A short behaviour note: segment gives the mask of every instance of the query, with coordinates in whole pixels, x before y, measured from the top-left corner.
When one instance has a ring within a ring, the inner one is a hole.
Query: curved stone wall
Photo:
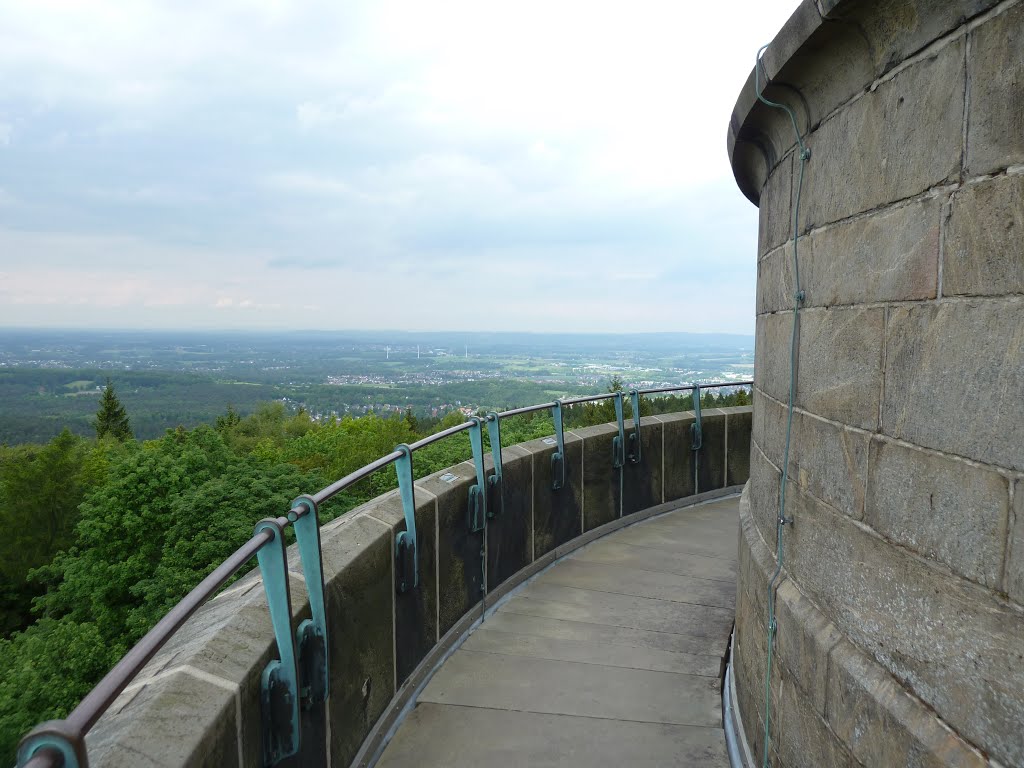
[[[691,449],[692,412],[642,418],[642,462],[619,470],[612,467],[613,424],[565,432],[567,486],[552,491],[552,437],[504,449],[501,509],[488,523],[486,536],[467,530],[468,488],[477,481],[470,461],[415,482],[420,587],[398,594],[394,570],[394,536],[406,527],[398,492],[384,495],[324,526],[321,531],[330,649],[330,696],[325,708],[302,713],[302,752],[279,766],[369,766],[404,706],[450,648],[501,595],[572,549],[621,525],[658,512],[661,504],[742,485],[748,478],[752,408],[744,407],[703,411],[703,446],[697,456]],[[145,668],[86,737],[91,766],[233,766],[263,768],[259,676],[277,650],[258,571],[251,572],[199,610]],[[309,611],[298,557],[292,546],[289,557],[295,626]],[[485,598],[482,589],[485,570],[488,589]]]
[[[799,329],[797,382],[786,514],[794,519],[783,532],[785,564],[777,591],[777,636],[771,683],[771,764],[777,766],[1024,765],[1024,187],[1024,2],[985,0],[805,0],[766,52],[767,97],[792,105],[810,151],[800,206],[800,277],[805,296]],[[729,151],[739,186],[760,207],[754,419],[750,482],[742,506],[734,672],[743,724],[758,766],[763,757],[768,582],[775,569],[776,527],[786,424],[793,280],[790,234],[798,169],[792,127],[786,115],[756,102],[752,73],[737,102],[729,130]]]

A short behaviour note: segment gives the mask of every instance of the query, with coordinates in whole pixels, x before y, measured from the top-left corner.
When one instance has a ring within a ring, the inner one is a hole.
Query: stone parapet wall
[[[795,521],[783,529],[785,563],[777,595],[778,632],[772,669],[772,765],[1024,765],[1024,326],[1024,2],[984,0],[805,1],[765,53],[769,98],[792,105],[809,150],[799,212],[802,303],[786,515]],[[790,118],[755,102],[752,74],[737,103],[729,130],[729,151],[740,188],[760,207],[753,443],[748,494],[742,508],[735,664],[739,704],[750,745],[762,760],[765,699],[767,587],[775,568],[776,530],[786,428],[794,283],[790,238],[799,165]]]
[[[752,407],[704,410],[702,449],[691,451],[692,412],[648,417],[641,420],[642,461],[619,470],[612,467],[613,424],[565,432],[566,486],[552,491],[553,438],[542,439],[503,449],[503,491],[499,510],[484,533],[470,533],[467,521],[469,487],[477,481],[471,461],[416,481],[415,495],[420,587],[401,594],[396,590],[394,538],[406,525],[398,492],[385,494],[321,528],[330,650],[330,696],[325,707],[302,713],[302,752],[280,766],[369,765],[404,706],[459,637],[503,594],[565,553],[616,526],[658,510],[659,505],[744,484],[748,477]],[[277,650],[258,570],[251,572],[200,609],[146,667],[87,736],[91,766],[234,766],[260,768],[263,764],[259,677]],[[295,547],[289,548],[294,625],[310,612]],[[494,473],[489,454],[485,459],[487,475]]]

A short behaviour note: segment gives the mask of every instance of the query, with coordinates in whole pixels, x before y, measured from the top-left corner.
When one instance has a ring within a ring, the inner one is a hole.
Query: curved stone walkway
[[[479,626],[436,672],[376,764],[382,768],[443,766],[451,768],[561,766],[728,766],[721,716],[721,674],[734,616],[738,496],[684,508],[617,531],[567,556],[522,586]]]

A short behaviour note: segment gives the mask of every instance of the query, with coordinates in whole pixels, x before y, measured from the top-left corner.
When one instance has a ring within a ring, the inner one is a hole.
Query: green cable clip
[[[640,411],[640,397],[639,390],[635,389],[630,392],[633,415],[633,420],[634,432],[629,435],[629,446],[628,459],[631,464],[640,464],[642,457]]]
[[[557,491],[564,487],[566,480],[566,464],[564,438],[564,429],[562,404],[560,400],[556,400],[552,406],[552,413],[556,442],[556,451],[551,458],[552,474],[553,478],[552,489]]]
[[[487,510],[486,497],[486,480],[483,459],[482,420],[475,416],[470,418],[471,425],[469,431],[477,482],[469,488],[467,519],[468,528],[471,533],[477,533],[484,529]]]
[[[264,765],[271,766],[297,753],[300,741],[298,669],[295,639],[291,629],[291,610],[289,580],[283,531],[279,522],[271,517],[257,523],[254,533],[269,532],[273,537],[256,551],[280,659],[272,659],[264,668],[261,678],[261,703]]]
[[[487,413],[487,423],[494,473],[488,480],[488,487],[489,497],[487,505],[487,518],[494,518],[499,511],[503,511],[503,469],[500,428],[500,416],[494,411]]]
[[[625,462],[625,434],[623,412],[623,399],[621,390],[614,393],[614,403],[615,413],[618,430],[618,435],[613,438],[612,445],[612,464],[613,468],[622,468]]]
[[[400,444],[396,448],[402,455],[395,461],[401,500],[407,529],[398,533],[395,538],[396,588],[400,594],[419,586],[418,551],[415,512],[414,485],[411,448],[405,444]]]

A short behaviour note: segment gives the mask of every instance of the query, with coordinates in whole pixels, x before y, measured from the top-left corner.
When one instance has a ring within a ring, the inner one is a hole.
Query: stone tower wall
[[[783,570],[777,585],[777,634],[771,678],[771,765],[778,766],[1024,765],[1024,0],[805,0],[765,53],[768,97],[792,106],[809,149],[799,213],[801,286],[806,296],[800,316],[797,380],[787,495]],[[760,209],[757,296],[755,393],[751,477],[742,507],[734,676],[745,735],[760,766],[764,728],[768,582],[775,569],[776,528],[785,439],[794,284],[790,235],[800,165],[788,116],[756,102],[753,72],[737,102],[729,129],[729,152],[739,187]]]

